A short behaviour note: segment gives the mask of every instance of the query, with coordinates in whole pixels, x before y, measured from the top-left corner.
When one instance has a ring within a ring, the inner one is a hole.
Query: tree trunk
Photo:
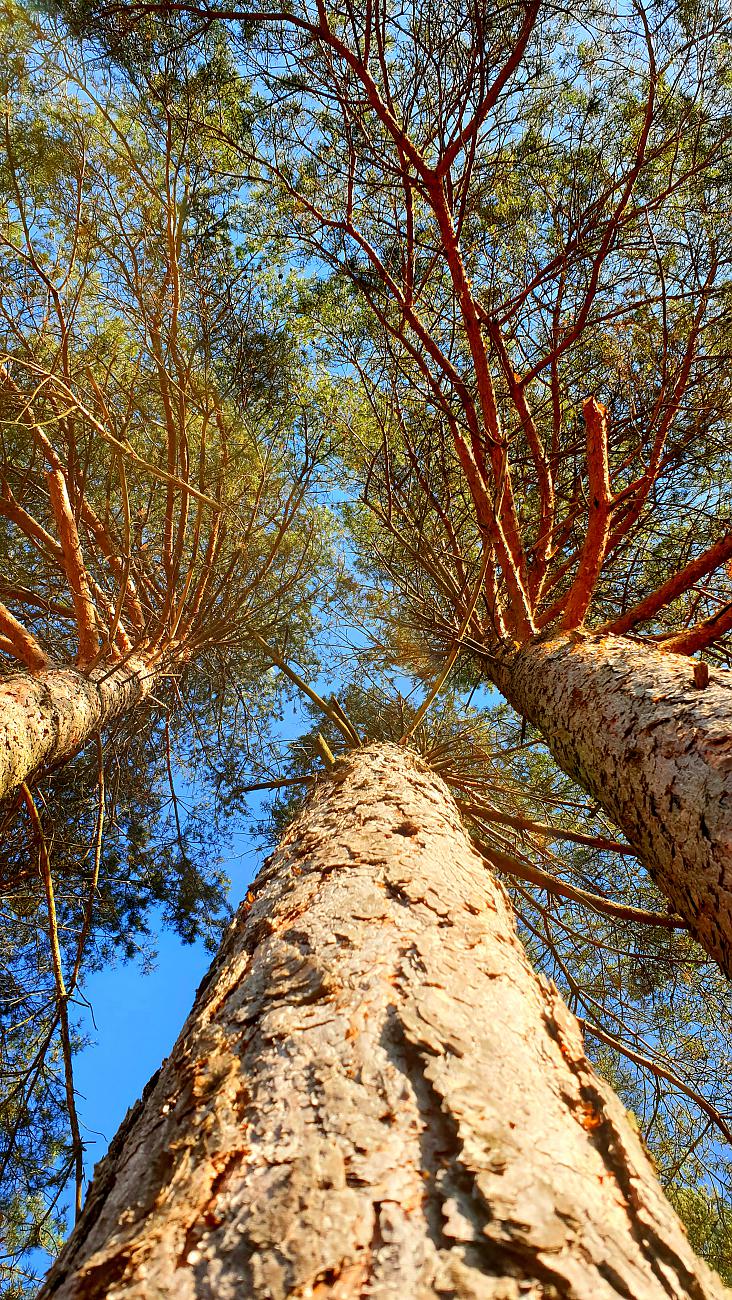
[[[486,1297],[491,1300],[705,1298],[729,1294],[691,1250],[617,1097],[593,1074],[576,1023],[551,985],[534,975],[517,940],[507,897],[469,844],[447,789],[414,755],[394,745],[359,750],[335,766],[263,869],[227,934],[174,1050],[125,1122],[96,1173],[81,1220],[40,1294],[47,1300],[229,1299]]]
[[[510,703],[540,730],[558,764],[590,792],[624,832],[675,911],[685,919],[693,935],[728,975],[732,977],[732,672],[712,667],[706,686],[706,669],[683,656],[659,651],[626,638],[573,632],[530,644],[488,668],[491,677]]]
[[[154,671],[140,658],[134,657],[115,667],[97,668],[85,675],[71,668],[50,668],[36,674],[16,673],[0,681],[0,800],[41,769],[68,758],[91,739],[96,732],[114,718],[140,702],[150,691]]]

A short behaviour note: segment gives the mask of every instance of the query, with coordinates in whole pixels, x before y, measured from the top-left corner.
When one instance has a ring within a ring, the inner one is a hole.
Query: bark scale
[[[732,672],[711,667],[707,686],[695,685],[694,662],[684,656],[660,651],[622,637],[575,632],[531,643],[489,668],[490,676],[512,705],[538,727],[558,764],[590,792],[624,832],[675,911],[683,917],[693,935],[728,976],[732,976]]]
[[[0,681],[0,800],[41,769],[68,758],[92,738],[100,728],[144,699],[152,687],[154,670],[139,657],[133,657],[112,668],[96,668],[85,674],[70,668],[49,668],[38,673],[15,673]]]
[[[703,1262],[696,1260],[618,1099],[591,1070],[577,1025],[552,986],[534,974],[517,939],[507,896],[471,848],[447,788],[404,748],[384,746],[358,751],[334,767],[263,869],[228,932],[172,1053],[125,1122],[96,1173],[81,1220],[40,1293],[44,1300],[192,1300],[248,1300],[463,1297],[478,1300],[669,1300],[709,1300],[729,1295]]]

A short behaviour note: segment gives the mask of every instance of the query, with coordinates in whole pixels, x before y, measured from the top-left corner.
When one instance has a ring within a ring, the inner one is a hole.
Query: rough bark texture
[[[672,906],[687,922],[692,933],[728,975],[732,977],[732,672],[712,667],[706,687],[695,685],[694,662],[683,656],[664,653],[621,637],[573,633],[530,645],[490,673],[510,702],[539,728],[559,765],[588,789],[622,829]]]
[[[508,900],[471,848],[445,786],[404,749],[387,746],[359,751],[335,767],[261,873],[230,929],[173,1052],[124,1123],[93,1182],[82,1219],[40,1294],[47,1300],[154,1300],[158,1297],[275,1300],[287,1297],[386,1298],[467,1297],[513,1300],[544,1297],[590,1300],[721,1297],[729,1294],[692,1252],[619,1101],[591,1070],[576,1023],[552,986],[534,975],[515,934]]]
[[[50,668],[37,674],[16,673],[0,681],[0,798],[5,796],[40,769],[71,756],[105,724],[144,698],[152,684],[151,669],[140,659],[129,659],[122,665],[81,673],[69,668]]]

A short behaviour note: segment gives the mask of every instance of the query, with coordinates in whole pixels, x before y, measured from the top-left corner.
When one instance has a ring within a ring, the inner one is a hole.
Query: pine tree
[[[378,1295],[506,1297],[720,1297],[727,1292],[691,1250],[621,1105],[588,1064],[576,1023],[550,984],[535,977],[515,936],[510,904],[464,835],[457,810],[442,782],[402,746],[373,746],[340,761],[320,785],[243,902],[171,1055],[124,1123],[95,1177],[82,1218],[41,1293],[41,1297],[238,1296]]]

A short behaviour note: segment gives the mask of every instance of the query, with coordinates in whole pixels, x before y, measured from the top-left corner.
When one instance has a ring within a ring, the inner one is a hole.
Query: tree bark
[[[140,657],[131,657],[122,664],[82,673],[71,668],[50,668],[36,674],[15,673],[0,681],[0,800],[39,770],[70,757],[100,729],[113,719],[140,702],[151,690],[154,672]]]
[[[488,668],[492,679],[513,706],[538,728],[559,765],[583,785],[621,828],[673,908],[688,924],[690,931],[728,976],[732,976],[732,672],[712,667],[707,685],[695,685],[695,663],[684,656],[662,652],[623,637],[574,632],[531,643]],[[703,664],[699,680],[707,678]]]
[[[473,1297],[477,1300],[719,1298],[730,1294],[691,1250],[619,1101],[587,1062],[578,1026],[551,984],[534,975],[518,942],[507,897],[469,844],[447,788],[404,748],[386,745],[357,751],[334,767],[263,869],[225,938],[173,1052],[126,1120],[95,1175],[80,1222],[41,1291],[44,1300],[228,1299]]]

